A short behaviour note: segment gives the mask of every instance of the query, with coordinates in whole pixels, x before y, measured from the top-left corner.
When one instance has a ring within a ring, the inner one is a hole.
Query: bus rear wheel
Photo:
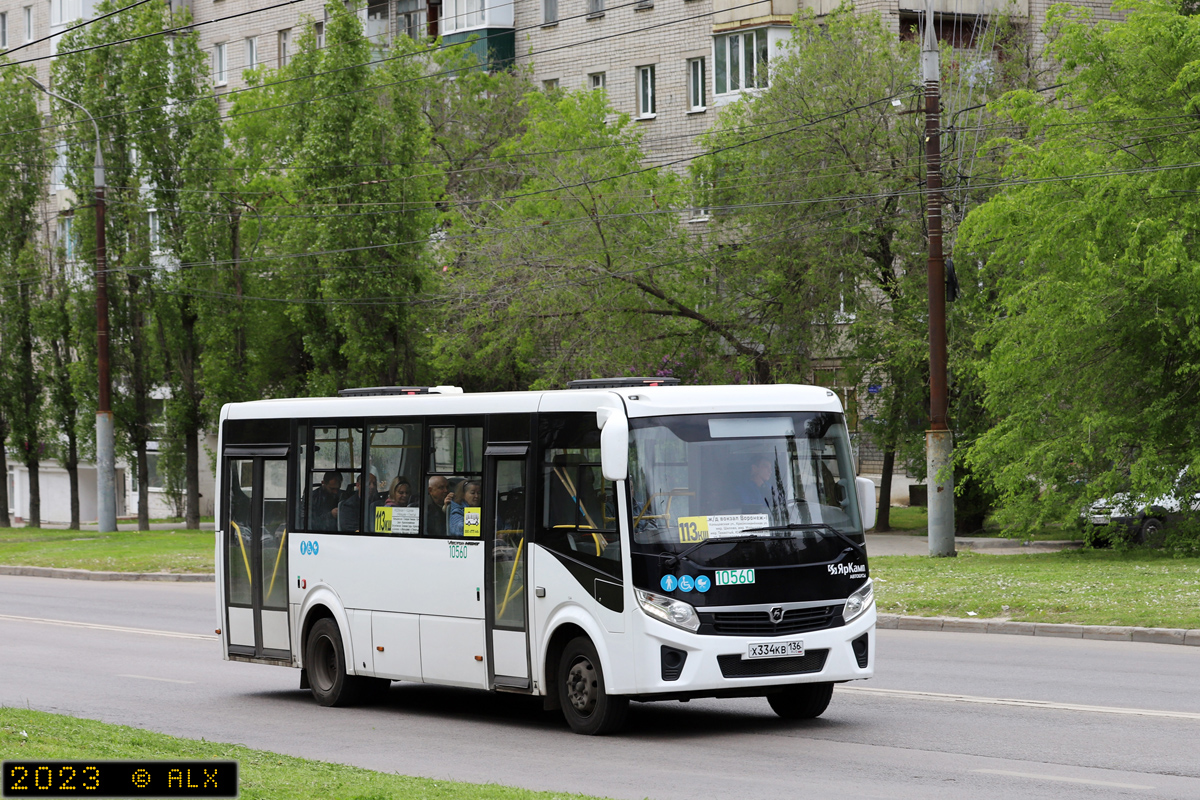
[[[323,706],[344,706],[352,704],[358,697],[358,683],[347,672],[343,645],[338,626],[332,618],[322,618],[314,624],[309,634],[305,655],[305,666],[311,691],[317,702]]]
[[[767,696],[768,702],[777,715],[785,719],[812,719],[821,715],[827,709],[832,697],[833,683],[823,683],[797,684],[785,687],[780,691]]]
[[[623,726],[628,712],[629,701],[627,697],[608,695],[605,689],[603,673],[595,647],[589,639],[581,636],[568,642],[560,659],[558,673],[558,689],[561,706],[566,720],[573,731],[585,735],[602,735],[615,732]]]

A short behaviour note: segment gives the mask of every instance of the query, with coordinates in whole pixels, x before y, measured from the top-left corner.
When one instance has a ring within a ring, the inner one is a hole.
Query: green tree
[[[37,231],[37,211],[46,168],[35,89],[25,78],[33,74],[30,68],[13,65],[0,53],[0,163],[7,165],[0,172],[0,286],[4,296],[0,304],[0,348],[6,368],[0,372],[0,474],[7,475],[5,444],[10,434],[21,458],[31,469],[31,524],[40,523],[40,496],[37,488],[39,445],[37,407],[35,369],[33,355],[32,307],[37,304],[36,264],[31,263],[30,247]],[[7,479],[0,488],[0,526],[10,526]]]
[[[983,265],[979,280],[993,292],[999,312],[977,339],[988,357],[979,368],[987,390],[983,400],[996,421],[974,449],[970,462],[998,488],[1008,522],[1022,527],[1076,519],[1088,501],[1126,487],[1147,498],[1166,492],[1184,464],[1200,465],[1200,449],[1194,432],[1200,424],[1200,336],[1200,210],[1194,201],[1200,178],[1200,141],[1200,21],[1166,0],[1131,3],[1124,23],[1095,23],[1081,10],[1057,5],[1047,19],[1061,34],[1053,50],[1067,83],[1050,99],[1031,92],[1013,92],[994,105],[1018,133],[994,144],[1008,155],[1005,191],[968,216],[962,238]]]
[[[105,228],[110,330],[110,367],[113,378],[112,403],[118,437],[118,451],[136,465],[139,529],[148,529],[148,443],[158,438],[157,413],[150,393],[162,383],[163,366],[153,333],[154,275],[141,155],[156,150],[151,138],[170,139],[172,131],[143,119],[156,119],[172,98],[165,92],[147,94],[148,75],[160,72],[169,60],[167,37],[155,36],[133,42],[124,40],[163,29],[166,5],[157,1],[64,34],[59,49],[67,51],[98,45],[109,45],[59,57],[51,69],[57,92],[86,108],[99,124],[107,176]],[[96,252],[93,169],[96,141],[91,124],[73,106],[54,104],[55,115],[67,144],[67,183],[79,203],[75,211],[75,229],[82,253]],[[111,0],[96,6],[97,16],[117,8]],[[94,373],[94,352],[87,353]]]
[[[263,89],[241,95],[235,102],[231,135],[248,169],[256,171],[256,185],[273,188],[254,218],[263,220],[263,249],[254,268],[278,274],[271,285],[293,301],[285,307],[301,343],[303,391],[326,395],[344,386],[413,382],[422,349],[422,330],[410,309],[428,270],[424,254],[437,219],[433,204],[441,179],[428,160],[429,137],[421,112],[425,86],[423,59],[416,57],[417,43],[399,36],[380,64],[369,64],[378,57],[372,43],[364,38],[358,16],[338,3],[329,3],[324,48],[318,49],[311,30],[300,37],[297,57],[280,73],[263,72]],[[304,113],[296,114],[296,102],[304,103]],[[276,77],[301,79],[281,84]]]
[[[885,453],[883,496],[888,498],[895,455],[923,466],[924,432],[928,415],[928,348],[923,126],[918,44],[896,37],[878,16],[844,6],[821,18],[803,12],[794,19],[790,42],[769,54],[770,87],[745,96],[722,112],[718,123],[704,139],[710,153],[696,161],[694,174],[713,210],[710,237],[723,253],[713,270],[725,301],[761,344],[751,372],[756,381],[813,381],[833,367],[839,386],[880,387],[868,404],[860,404],[863,428]],[[950,121],[1024,74],[982,45],[979,52],[943,50],[943,118]],[[989,159],[976,159],[969,136],[947,137],[949,184],[970,168],[972,181],[985,183],[997,167]],[[953,242],[960,205],[980,200],[981,192],[960,189],[945,196],[945,241]],[[957,396],[955,428],[974,423],[976,415],[961,404],[971,396],[958,370],[951,385]],[[951,306],[950,335],[960,340],[969,326],[960,309]],[[987,45],[1002,50],[1006,27],[999,22]],[[879,529],[888,529],[887,503],[880,508]],[[972,92],[956,91],[969,80]]]
[[[516,182],[495,181],[486,195],[453,206],[439,289],[445,299],[437,348],[439,376],[479,389],[555,385],[574,378],[606,374],[683,372],[686,376],[721,375],[738,357],[754,357],[755,349],[743,332],[731,325],[727,308],[718,301],[709,278],[710,258],[680,222],[690,198],[678,173],[647,165],[640,132],[629,116],[612,111],[603,92],[586,91],[573,93],[529,91],[523,96],[524,127],[493,150],[493,167]]]

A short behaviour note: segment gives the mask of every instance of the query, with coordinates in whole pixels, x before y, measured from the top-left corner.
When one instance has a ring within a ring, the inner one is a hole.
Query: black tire
[[[332,618],[322,618],[314,624],[309,634],[305,651],[305,667],[313,696],[321,706],[336,707],[351,705],[358,700],[360,683],[347,673],[343,644],[338,626]]]
[[[1165,537],[1164,524],[1162,520],[1152,517],[1147,517],[1143,522],[1137,534],[1136,539],[1137,543],[1157,548],[1163,545]]]
[[[568,724],[574,732],[585,735],[603,735],[615,732],[621,728],[626,720],[629,704],[628,697],[610,695],[606,692],[601,664],[594,646],[588,638],[582,636],[569,641],[561,656],[557,675],[558,693],[564,716]]]
[[[823,683],[798,684],[785,687],[780,691],[767,696],[768,702],[777,715],[785,719],[812,719],[820,716],[827,709],[832,697],[833,683]]]

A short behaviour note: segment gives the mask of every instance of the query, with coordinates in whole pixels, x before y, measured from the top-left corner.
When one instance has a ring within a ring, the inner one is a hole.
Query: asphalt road
[[[840,687],[822,719],[799,723],[779,721],[761,699],[634,705],[628,732],[618,737],[584,738],[569,733],[559,715],[541,711],[539,702],[528,698],[396,683],[380,707],[324,710],[299,690],[296,670],[221,661],[213,631],[215,615],[211,584],[101,583],[0,576],[0,705],[28,707],[398,773],[626,798],[777,798],[851,796],[867,798],[1199,798],[1200,786],[1200,648],[1136,643],[971,634],[879,631],[878,679]]]

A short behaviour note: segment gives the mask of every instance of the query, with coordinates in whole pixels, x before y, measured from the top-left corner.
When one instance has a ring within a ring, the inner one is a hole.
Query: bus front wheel
[[[595,647],[589,639],[581,636],[572,640],[566,645],[559,663],[558,678],[558,689],[561,706],[566,720],[573,731],[585,735],[601,735],[617,731],[624,725],[630,700],[626,697],[608,695],[605,689],[603,673]]]
[[[332,618],[322,618],[314,624],[309,634],[305,656],[305,667],[313,696],[322,706],[343,706],[352,704],[356,698],[356,682],[347,673],[343,644],[338,626]]]
[[[777,715],[785,719],[811,719],[819,716],[827,709],[832,697],[833,683],[820,683],[798,684],[788,686],[777,692],[767,696],[768,702]]]

